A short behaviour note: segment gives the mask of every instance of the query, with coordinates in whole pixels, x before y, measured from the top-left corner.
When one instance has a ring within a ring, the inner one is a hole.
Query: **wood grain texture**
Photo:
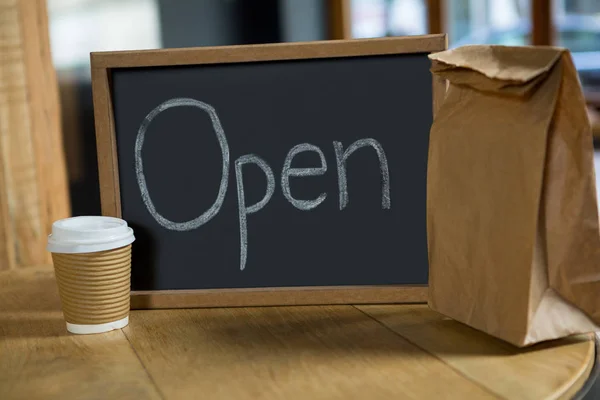
[[[130,51],[102,52],[91,52],[91,62],[92,68],[119,68],[156,66],[210,64],[282,60],[315,59],[372,55],[423,53],[435,52],[444,50],[446,46],[446,34],[433,34],[431,35],[345,40],[335,40],[325,41],[224,46]]]
[[[49,254],[45,249],[47,237],[53,221],[69,216],[70,210],[65,161],[62,141],[57,81],[50,54],[46,6],[44,0],[0,0],[0,114],[0,195],[0,269],[15,268],[50,262]]]
[[[118,167],[118,160],[116,138],[114,128],[114,115],[112,103],[112,98],[110,90],[110,81],[109,71],[105,68],[96,68],[92,67],[91,74],[96,138],[101,206],[102,215],[121,218],[121,204]]]
[[[31,267],[24,271],[10,271],[0,273],[0,400],[66,399],[161,399],[159,394],[123,333],[119,330],[100,335],[75,336],[67,333],[52,269]]]
[[[427,299],[427,286],[385,286],[381,287],[361,286],[351,287],[308,287],[253,289],[222,289],[136,292],[131,292],[131,309],[149,309],[215,307],[245,306],[288,305],[348,304],[415,303],[425,303]]]
[[[520,349],[432,311],[424,304],[401,308],[394,306],[360,306],[359,309],[370,315],[420,348],[428,352],[463,374],[466,378],[487,388],[501,398],[510,399],[555,399],[570,398],[585,382],[594,364],[595,352],[593,335],[581,335],[550,342],[543,343],[524,349]]]
[[[28,96],[32,118],[31,121],[34,141],[39,183],[43,197],[46,210],[46,223],[48,228],[54,220],[70,216],[70,209],[66,168],[66,159],[63,147],[63,137],[61,127],[61,113],[58,81],[51,54],[48,17],[46,0],[33,0],[29,1],[21,0],[20,4],[23,36],[26,47],[25,58],[28,86]],[[44,234],[44,245],[46,238]]]
[[[124,331],[166,399],[194,399],[200,392],[203,397],[212,400],[225,399],[400,399],[497,399],[485,389],[469,381],[440,361],[408,343],[403,339],[350,306],[333,306],[329,307],[307,307],[176,310],[134,311],[130,324]]]
[[[523,350],[446,319],[423,305],[274,307],[132,311],[128,328],[103,334],[78,336],[66,333],[52,267],[48,266],[0,272],[0,398],[4,400],[23,399],[237,399],[461,399],[567,399],[581,388],[593,363],[593,341],[586,335],[546,343]]]

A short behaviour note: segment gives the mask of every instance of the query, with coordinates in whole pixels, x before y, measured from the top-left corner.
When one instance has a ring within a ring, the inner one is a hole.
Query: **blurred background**
[[[73,215],[101,215],[89,52],[206,46],[348,39],[447,33],[450,48],[471,44],[531,45],[554,45],[570,48],[586,98],[588,114],[597,139],[600,137],[600,0],[0,0],[0,189],[0,270],[51,263],[46,249],[47,235],[54,220]],[[600,169],[600,150],[596,155],[596,169]],[[595,174],[600,189],[600,174]]]
[[[183,47],[397,36],[444,32],[449,34],[449,47],[455,47],[467,44],[554,45],[566,47],[571,50],[588,101],[590,116],[597,129],[600,104],[600,0],[47,0],[52,61],[58,73],[64,139],[72,213],[76,215],[100,213],[89,58],[90,51]]]

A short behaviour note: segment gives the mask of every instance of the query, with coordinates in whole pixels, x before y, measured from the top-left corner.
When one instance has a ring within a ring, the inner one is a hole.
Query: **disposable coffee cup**
[[[63,313],[68,331],[75,334],[87,334],[100,333],[128,326],[130,305],[131,247],[135,238],[132,230],[124,220],[118,218],[99,216],[82,216],[59,220],[53,223],[52,231],[48,238],[47,250],[51,252]]]

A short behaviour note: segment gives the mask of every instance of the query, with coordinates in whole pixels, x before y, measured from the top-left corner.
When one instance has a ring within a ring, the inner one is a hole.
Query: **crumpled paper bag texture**
[[[553,47],[473,45],[431,54],[432,73],[448,81],[448,91],[431,127],[427,195],[427,219],[430,272],[429,289],[429,306],[434,310],[517,346],[524,346],[569,335],[600,330],[600,238],[593,158],[593,139],[578,75],[568,50]]]

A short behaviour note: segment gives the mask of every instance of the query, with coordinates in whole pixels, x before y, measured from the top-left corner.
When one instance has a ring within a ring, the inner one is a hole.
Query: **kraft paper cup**
[[[68,331],[77,334],[101,333],[127,326],[129,320],[130,300],[131,248],[134,238],[133,231],[124,220],[118,218],[94,216],[85,216],[64,219],[55,222],[52,227],[52,232],[49,236],[47,250],[51,251],[63,313]]]

